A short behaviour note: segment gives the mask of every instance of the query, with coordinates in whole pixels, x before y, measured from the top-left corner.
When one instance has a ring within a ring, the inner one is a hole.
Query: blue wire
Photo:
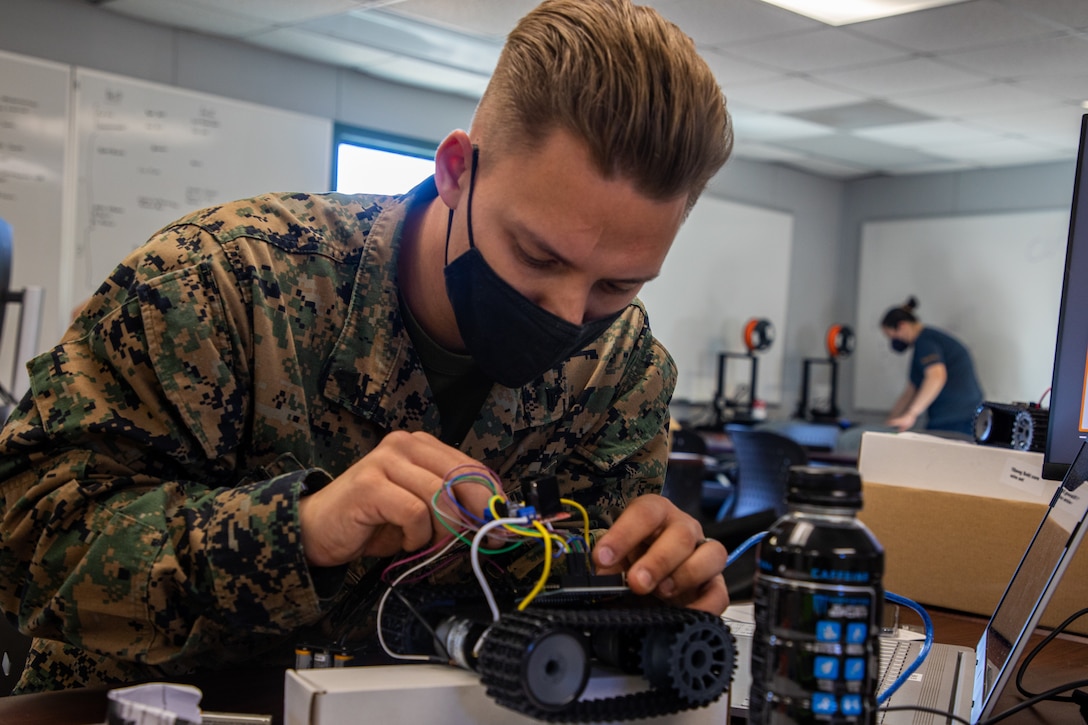
[[[882,704],[915,672],[925,659],[931,648],[934,638],[934,627],[928,614],[920,605],[905,597],[887,591],[884,598],[891,603],[908,607],[918,613],[924,622],[925,637],[922,647],[914,660],[886,690],[879,694],[877,700],[878,704]]]
[[[726,567],[734,563],[736,559],[761,540],[768,533],[764,531],[751,536],[730,553],[727,558]]]

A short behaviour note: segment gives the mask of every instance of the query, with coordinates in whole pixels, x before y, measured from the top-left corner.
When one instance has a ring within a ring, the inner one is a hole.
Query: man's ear
[[[473,149],[468,134],[462,130],[454,130],[443,140],[436,151],[435,160],[435,181],[439,196],[449,209],[456,209],[462,198],[466,198],[470,183],[471,163]]]

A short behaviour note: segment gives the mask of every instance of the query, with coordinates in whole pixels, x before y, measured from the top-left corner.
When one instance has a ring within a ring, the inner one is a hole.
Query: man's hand
[[[432,515],[431,501],[450,471],[460,466],[482,467],[475,460],[424,432],[402,432],[389,433],[377,447],[322,489],[302,499],[299,506],[302,545],[308,562],[316,566],[333,566],[349,562],[361,556],[388,556],[403,550],[413,551],[438,541],[445,532]],[[480,515],[492,494],[484,486],[462,485],[455,490],[458,500],[469,510]]]
[[[699,522],[659,495],[644,495],[632,501],[615,523],[599,540],[592,554],[601,574],[617,573],[626,569],[628,584],[636,594],[654,594],[671,602],[718,615],[728,606],[729,598],[722,574],[728,554],[719,542],[705,539]]]

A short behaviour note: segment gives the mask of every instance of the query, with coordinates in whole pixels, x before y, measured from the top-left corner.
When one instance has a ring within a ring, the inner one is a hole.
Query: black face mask
[[[592,343],[618,318],[622,311],[582,325],[575,325],[536,305],[502,279],[487,263],[474,243],[471,216],[472,201],[479,150],[474,147],[468,195],[467,220],[470,249],[450,263],[447,256],[454,212],[450,210],[446,242],[446,265],[444,271],[447,294],[452,306],[460,334],[473,358],[484,374],[497,383],[510,388],[522,387]]]
[[[890,342],[890,346],[893,351],[897,353],[903,353],[909,349],[910,344],[902,340],[896,339],[892,339]]]

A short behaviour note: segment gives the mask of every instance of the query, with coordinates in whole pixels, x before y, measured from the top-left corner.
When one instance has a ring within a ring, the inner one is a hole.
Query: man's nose
[[[587,318],[589,296],[587,291],[572,285],[553,285],[537,300],[537,304],[551,313],[574,325],[582,325]]]

